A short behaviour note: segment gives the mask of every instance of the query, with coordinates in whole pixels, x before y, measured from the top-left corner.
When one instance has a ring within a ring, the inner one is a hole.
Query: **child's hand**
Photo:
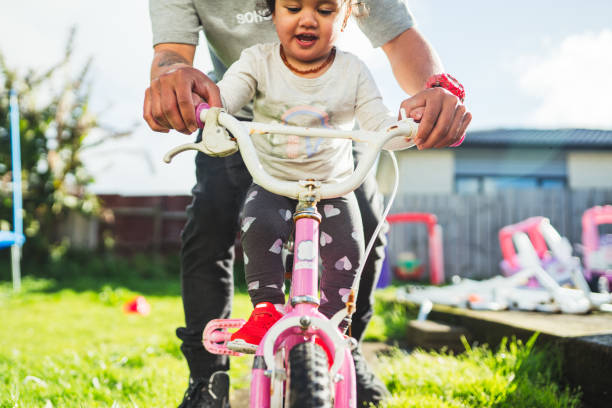
[[[452,146],[461,141],[472,118],[471,114],[463,103],[454,95],[442,88],[438,87],[424,90],[405,100],[401,103],[401,108],[405,109],[407,116],[420,123],[415,140],[418,149],[437,148]]]

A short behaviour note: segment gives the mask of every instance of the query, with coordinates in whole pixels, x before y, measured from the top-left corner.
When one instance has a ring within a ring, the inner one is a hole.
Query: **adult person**
[[[229,317],[233,292],[233,245],[238,227],[238,214],[251,179],[239,155],[216,159],[199,153],[196,157],[196,184],[192,190],[193,200],[187,211],[188,219],[182,234],[181,264],[182,292],[186,326],[177,329],[177,335],[183,342],[181,349],[189,365],[190,382],[181,407],[227,407],[229,380],[225,372],[230,364],[225,356],[211,355],[200,345],[203,326],[211,319]],[[152,130],[167,133],[171,128],[188,135],[196,130],[194,107],[202,98],[215,107],[222,104],[214,83],[239,56],[242,50],[254,44],[274,41],[276,34],[270,18],[264,18],[257,0],[150,0],[150,12],[153,31],[154,55],[151,70],[151,83],[145,94],[143,116]],[[375,47],[382,46],[391,64],[395,76],[403,90],[414,96],[401,104],[411,117],[422,120],[416,142],[419,148],[446,147],[460,140],[472,117],[452,87],[446,84],[447,77],[435,77],[444,71],[434,51],[415,28],[411,14],[401,0],[377,0],[368,2],[369,16],[358,21],[360,27]],[[364,268],[357,308],[353,321],[352,335],[360,340],[372,313],[372,296],[384,252],[384,237],[379,237],[378,246]],[[354,354],[358,381],[357,393],[360,407],[363,402],[378,403],[388,392],[372,374],[358,349]],[[371,235],[380,218],[381,204],[374,180],[370,179],[356,192],[367,236]],[[192,66],[200,29],[204,31],[215,70],[207,75]],[[247,108],[237,116],[247,120],[251,118]],[[295,7],[300,5],[300,0],[283,0]]]

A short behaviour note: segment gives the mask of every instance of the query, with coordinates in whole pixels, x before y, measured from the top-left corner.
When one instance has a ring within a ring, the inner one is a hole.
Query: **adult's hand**
[[[215,83],[202,72],[190,66],[180,65],[164,73],[152,80],[150,86],[145,92],[145,96],[143,112],[143,117],[153,131],[167,132],[172,128],[182,133],[189,134],[197,130],[195,111],[197,104],[203,100],[208,102],[212,106],[221,106],[219,90]]]
[[[174,43],[159,43],[154,48],[154,55],[151,67],[151,82],[145,93],[143,112],[143,117],[153,131],[168,132],[171,128],[186,134],[194,132],[197,128],[195,116],[195,106],[203,100],[207,101],[211,106],[222,106],[218,88],[206,75],[192,66],[195,53],[195,45]]]
[[[453,145],[461,140],[472,118],[471,114],[463,103],[454,95],[445,89],[440,87],[423,90],[402,102],[401,107],[405,109],[407,116],[420,123],[415,140],[418,149],[439,148]]]

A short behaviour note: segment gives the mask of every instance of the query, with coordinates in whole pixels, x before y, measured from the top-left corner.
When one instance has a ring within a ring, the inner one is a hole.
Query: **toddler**
[[[354,55],[336,49],[334,44],[350,13],[350,0],[268,0],[266,6],[275,25],[279,42],[256,45],[244,50],[239,59],[231,66],[218,84],[224,108],[233,115],[253,99],[254,121],[279,123],[296,126],[352,129],[355,118],[362,129],[380,130],[395,122],[384,105],[373,79],[364,64]],[[254,352],[268,329],[282,316],[281,311],[285,301],[284,286],[284,269],[281,257],[282,244],[289,238],[293,227],[292,212],[298,202],[269,192],[254,183],[247,192],[241,218],[241,235],[248,292],[255,307],[247,323],[232,336],[227,348],[243,352]],[[323,217],[320,232],[320,251],[323,267],[320,312],[329,318],[343,308],[364,251],[362,223],[355,195],[351,193],[342,197],[320,201],[317,208]],[[253,134],[252,138],[263,167],[273,176],[289,180],[315,179],[325,183],[338,183],[353,172],[352,144],[350,140],[299,137],[274,134]]]

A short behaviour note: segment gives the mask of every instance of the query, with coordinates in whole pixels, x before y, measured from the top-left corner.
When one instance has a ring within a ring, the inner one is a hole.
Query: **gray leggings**
[[[282,244],[290,237],[294,227],[292,217],[297,201],[268,192],[254,183],[247,192],[241,220],[241,241],[243,245],[246,280],[253,305],[266,301],[276,304],[285,304],[284,281],[284,269],[281,257]],[[364,252],[364,241],[361,217],[355,195],[352,193],[342,197],[319,201],[317,208],[322,217],[319,232],[319,241],[323,270],[321,281],[321,305],[319,309],[325,316],[330,317],[345,306],[349,290]]]

